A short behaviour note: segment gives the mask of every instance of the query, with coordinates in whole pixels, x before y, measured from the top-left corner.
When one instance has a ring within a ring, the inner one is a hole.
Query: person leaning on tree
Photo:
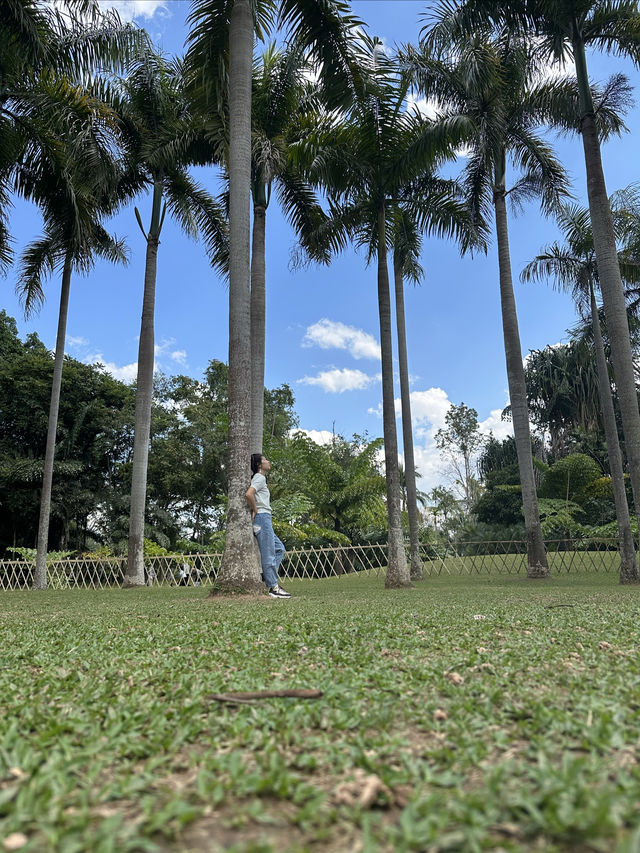
[[[274,532],[272,524],[272,516],[270,504],[270,494],[266,481],[266,476],[271,466],[269,460],[260,453],[253,453],[251,457],[251,465],[252,477],[251,484],[246,493],[246,499],[252,513],[253,532],[257,539],[261,557],[262,577],[267,587],[269,596],[273,598],[291,598],[290,593],[286,592],[279,584],[278,575],[278,569],[285,553],[284,545]]]

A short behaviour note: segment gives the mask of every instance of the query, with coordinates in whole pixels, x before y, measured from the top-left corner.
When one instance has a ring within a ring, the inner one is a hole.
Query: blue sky
[[[267,213],[267,330],[266,383],[269,388],[286,382],[293,388],[301,427],[320,439],[334,430],[346,436],[366,432],[373,438],[382,433],[378,319],[375,267],[366,268],[363,256],[348,251],[328,268],[313,267],[293,273],[289,268],[289,254],[295,238],[273,201]],[[511,430],[499,417],[508,400],[499,304],[497,258],[494,245],[486,256],[461,259],[454,244],[429,239],[422,260],[426,275],[421,287],[406,286],[406,308],[417,467],[422,476],[420,486],[426,490],[448,479],[432,441],[451,403],[474,406],[484,429],[502,437]],[[185,373],[199,378],[211,357],[227,361],[227,289],[209,268],[202,248],[188,239],[167,218],[159,251],[156,305],[157,368],[168,374]],[[142,294],[145,246],[131,208],[112,220],[111,231],[127,238],[132,255],[128,268],[100,265],[87,277],[72,280],[66,352],[83,361],[104,363],[112,373],[128,382],[135,377]],[[523,353],[565,340],[576,316],[569,298],[544,286],[518,283],[520,269],[556,236],[555,228],[533,205],[517,218],[511,216],[511,249]],[[189,4],[183,0],[100,0],[147,29],[157,43],[168,53],[182,52]],[[428,4],[419,0],[355,0],[351,8],[388,46],[416,40]],[[26,321],[14,292],[16,275],[13,269],[2,283],[2,306],[17,319],[20,334],[36,331],[48,346],[54,347],[60,286],[56,278],[46,284],[46,303],[38,314]],[[626,120],[631,132],[603,147],[609,193],[639,179],[637,150],[640,110],[634,105]],[[576,200],[587,204],[581,139],[574,137],[558,140],[555,147],[572,177]],[[10,217],[17,252],[40,232],[39,212],[18,200]],[[602,82],[615,71],[627,72],[637,93],[640,75],[631,64],[599,56],[589,56],[591,79]],[[218,191],[218,173],[212,169],[198,171],[199,180],[214,193]],[[145,222],[150,214],[150,198],[143,196],[136,201]]]

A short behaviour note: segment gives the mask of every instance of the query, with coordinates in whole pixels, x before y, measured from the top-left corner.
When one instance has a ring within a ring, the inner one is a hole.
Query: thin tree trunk
[[[618,525],[620,558],[620,584],[639,582],[640,574],[637,563],[624,481],[622,457],[620,449],[607,365],[600,326],[597,303],[592,282],[590,285],[590,291],[592,322],[598,374],[599,390],[614,498]]]
[[[600,146],[588,78],[584,46],[580,41],[574,40],[573,44],[581,104],[581,132],[584,150],[589,206],[599,279],[611,349],[616,388],[620,407],[625,444],[636,514],[640,522],[640,420],[632,350],[630,341],[625,298],[620,273],[613,223],[602,163]]]
[[[391,306],[386,244],[385,209],[382,203],[378,216],[378,294],[382,371],[383,418],[388,527],[388,566],[385,584],[385,588],[400,588],[410,586],[411,582],[407,563],[402,531],[400,485],[393,376],[392,337],[391,324]]]
[[[527,544],[527,577],[533,579],[550,577],[540,523],[537,496],[534,475],[525,379],[512,279],[505,194],[503,182],[496,179],[494,198],[498,250],[501,305],[508,384],[522,492]]]
[[[423,569],[420,557],[416,482],[411,410],[406,332],[403,277],[401,267],[394,254],[394,273],[395,293],[401,399],[405,479],[410,536],[410,580],[419,580],[423,579]]]
[[[266,333],[266,275],[265,252],[266,210],[265,205],[255,204],[254,209],[251,272],[251,453],[262,453],[264,405],[265,345]]]
[[[157,264],[163,188],[162,180],[158,178],[154,183],[151,226],[147,238],[144,289],[138,357],[133,457],[127,567],[123,583],[124,587],[139,587],[145,585],[144,566],[144,533],[149,446],[153,390],[153,379],[155,350],[154,341],[154,323]]]
[[[257,590],[261,588],[259,566],[256,560],[250,515],[245,496],[250,480],[251,353],[250,336],[250,198],[251,176],[251,100],[253,45],[253,21],[249,0],[234,0],[229,33],[229,88],[230,134],[229,166],[230,210],[229,361],[229,433],[228,506],[225,549],[218,577],[218,585],[231,590]]]
[[[62,277],[60,303],[49,414],[39,518],[36,564],[33,582],[33,589],[45,589],[47,585],[46,560],[48,544],[54,459],[60,398],[69,297],[72,268],[72,260],[69,253],[65,259]]]

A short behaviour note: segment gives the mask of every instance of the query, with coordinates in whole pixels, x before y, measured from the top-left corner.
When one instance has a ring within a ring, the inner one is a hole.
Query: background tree
[[[60,269],[62,274],[60,303],[43,478],[34,588],[46,588],[46,560],[55,449],[71,277],[74,271],[86,274],[92,267],[96,256],[119,262],[126,260],[123,242],[111,238],[102,225],[101,220],[115,211],[123,196],[117,194],[121,172],[120,165],[114,157],[113,115],[101,102],[94,101],[93,114],[88,122],[77,122],[68,129],[73,139],[72,149],[53,163],[44,160],[29,170],[23,168],[23,187],[26,194],[37,203],[43,214],[45,235],[24,249],[17,285],[28,315],[44,299],[43,284],[44,277]]]
[[[604,347],[595,292],[598,275],[589,212],[576,206],[559,208],[557,216],[565,238],[566,247],[554,244],[525,267],[521,276],[525,280],[551,279],[557,287],[570,290],[579,307],[591,317],[597,374],[597,387],[605,433],[618,523],[621,561],[620,578],[622,583],[640,581],[630,521],[624,479],[623,462],[619,442],[608,367]],[[640,266],[623,258],[621,273],[635,283],[640,279]],[[582,417],[581,428],[588,432],[593,423],[585,423],[584,406],[580,406]],[[571,385],[575,388],[578,371],[571,371]],[[587,383],[587,388],[592,392],[594,381]],[[571,387],[565,377],[564,388]],[[585,396],[588,400],[592,393]]]
[[[135,59],[121,83],[122,95],[121,111],[131,172],[136,180],[152,188],[152,204],[150,226],[146,230],[136,207],[136,218],[147,243],[142,314],[139,344],[136,391],[136,413],[130,511],[129,546],[124,586],[140,586],[145,584],[143,556],[144,526],[155,351],[154,346],[154,321],[158,250],[164,217],[167,209],[189,236],[202,235],[214,266],[224,269],[227,259],[226,221],[220,208],[206,192],[194,182],[187,170],[190,153],[188,147],[194,129],[185,94],[183,67],[178,60],[170,63],[151,50],[147,50]]]
[[[190,19],[192,30],[188,38],[188,61],[191,68],[196,68],[213,105],[218,110],[228,95],[229,113],[229,218],[230,222],[229,279],[229,507],[225,553],[218,580],[221,586],[261,589],[259,567],[254,557],[254,541],[244,494],[249,480],[251,374],[250,329],[250,199],[251,177],[251,98],[254,25],[259,38],[275,23],[283,31],[285,43],[295,41],[307,54],[310,64],[319,71],[328,95],[335,104],[350,96],[356,67],[351,61],[348,36],[358,22],[348,15],[348,5],[337,0],[287,0],[283,3],[261,0],[256,5],[254,19],[251,4],[246,0],[196,0]]]
[[[87,93],[86,81],[97,76],[98,72],[116,71],[122,68],[134,49],[147,40],[147,34],[131,25],[123,25],[115,11],[102,12],[97,2],[70,3],[64,11],[49,4],[36,3],[31,0],[7,0],[0,8],[0,198],[0,271],[11,262],[8,222],[11,191],[28,192],[29,176],[36,164],[47,160],[51,169],[63,168],[60,157],[67,156],[74,143],[74,129],[83,116],[87,120],[95,107]],[[74,156],[82,156],[79,149]]]
[[[253,212],[251,274],[251,452],[262,452],[265,391],[264,386],[266,317],[266,268],[265,251],[267,211],[274,186],[281,207],[293,228],[305,253],[325,262],[330,258],[328,252],[313,242],[313,235],[322,225],[326,218],[312,190],[297,167],[291,153],[307,126],[306,117],[318,106],[318,87],[303,76],[307,68],[301,48],[295,44],[280,52],[272,44],[254,64],[252,103],[252,186]]]
[[[535,84],[538,60],[530,44],[504,31],[492,38],[486,28],[475,31],[464,40],[453,41],[450,20],[455,4],[442,3],[433,25],[425,35],[420,54],[409,52],[407,59],[417,84],[424,95],[437,101],[444,115],[465,115],[474,123],[476,131],[469,145],[469,156],[463,180],[475,218],[480,221],[494,212],[498,252],[501,310],[509,391],[521,476],[528,550],[527,577],[548,577],[548,569],[539,518],[531,452],[531,442],[518,322],[512,281],[506,201],[508,194],[515,206],[539,196],[544,210],[549,211],[558,200],[566,185],[565,173],[550,148],[537,131],[541,116],[537,104],[539,97]],[[507,171],[510,160],[521,175],[509,189]],[[441,56],[435,59],[431,49],[436,46]]]
[[[317,154],[311,168],[312,174],[329,195],[336,229],[342,228],[358,245],[366,247],[368,262],[376,257],[382,370],[382,400],[388,521],[389,527],[387,587],[402,587],[410,583],[401,528],[399,474],[393,375],[391,317],[387,252],[393,241],[393,226],[399,194],[425,175],[431,176],[438,163],[448,156],[465,135],[467,123],[455,120],[435,123],[403,109],[409,82],[399,79],[394,65],[384,53],[380,41],[363,39],[360,64],[367,74],[366,83],[359,95],[347,120],[322,129],[310,144]],[[412,213],[426,230],[450,232],[460,227],[454,218],[429,214],[415,202]]]
[[[477,479],[473,472],[476,455],[483,446],[485,440],[480,432],[477,411],[462,403],[458,406],[454,405],[447,411],[445,418],[446,427],[438,430],[435,436],[435,443],[445,456],[458,484],[462,491],[465,513],[470,514],[477,492]]]
[[[518,0],[507,4],[493,0],[470,0],[447,2],[440,4],[446,8],[448,22],[446,37],[454,39],[470,35],[488,20],[535,41],[542,51],[542,58],[563,64],[572,58],[575,64],[579,101],[579,116],[571,125],[582,135],[587,181],[587,189],[598,272],[608,329],[611,337],[612,356],[635,503],[640,506],[640,420],[632,349],[629,334],[624,293],[620,273],[613,219],[610,208],[602,164],[598,115],[588,74],[586,49],[594,48],[629,57],[636,65],[640,62],[640,13],[636,0],[564,0],[558,3],[547,0]],[[548,112],[551,122],[557,121],[557,114],[553,109]]]

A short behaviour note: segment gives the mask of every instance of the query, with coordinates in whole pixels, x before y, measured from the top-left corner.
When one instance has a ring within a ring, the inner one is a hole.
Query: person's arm
[[[253,520],[257,512],[257,505],[255,500],[256,490],[253,486],[250,486],[245,495],[248,504],[251,510]]]

